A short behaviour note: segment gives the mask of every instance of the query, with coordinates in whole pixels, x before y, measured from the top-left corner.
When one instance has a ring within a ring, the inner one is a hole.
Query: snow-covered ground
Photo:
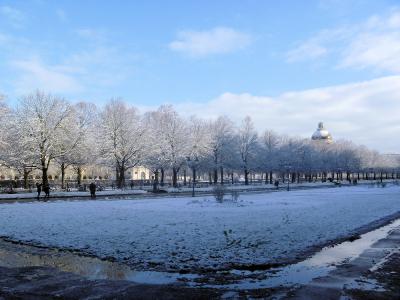
[[[224,187],[228,190],[240,190],[247,191],[264,189],[269,190],[276,190],[275,186],[271,184],[257,183],[259,184],[242,185],[244,184],[233,184],[235,185],[225,184]],[[290,183],[289,188],[295,188],[304,187],[308,188],[319,187],[331,187],[335,185],[330,182],[303,182],[301,183]],[[185,187],[184,186],[177,188],[170,187],[163,189],[170,193],[187,192],[191,192],[193,188],[189,185]],[[197,187],[194,189],[198,192],[211,192],[215,186],[212,185],[203,186]],[[283,183],[281,182],[279,186],[280,189],[287,189],[287,183]],[[348,186],[348,182],[343,181],[343,184]]]
[[[146,194],[147,191],[140,189],[136,189],[132,190],[128,189],[124,190],[115,190],[109,189],[111,190],[97,191],[96,194],[98,196],[120,196],[127,195]],[[88,189],[88,191],[52,191],[50,194],[51,198],[55,198],[60,197],[60,198],[73,197],[90,197],[90,193]],[[23,190],[17,191],[17,193],[11,194],[0,194],[0,200],[17,199],[22,199],[37,198],[37,192],[26,192]],[[42,191],[40,199],[43,199],[45,195]]]
[[[152,191],[153,186],[144,186],[140,188],[130,189],[116,189],[108,188],[104,190],[95,192],[97,196],[124,196],[145,194]],[[262,190],[271,191],[275,191],[276,189],[275,185],[260,183],[254,183],[249,185],[237,184],[232,185],[228,183],[224,185],[227,191],[235,190],[244,191],[258,191]],[[25,199],[37,198],[37,194],[34,188],[31,193],[21,188],[17,188],[14,194],[0,193],[0,200]],[[58,190],[52,190],[50,194],[51,198],[63,198],[74,197],[78,198],[83,197],[90,197],[90,193],[89,190],[85,191],[79,191],[75,189],[71,189],[70,191]],[[322,182],[312,182],[290,183],[290,189],[307,188],[332,187],[336,184],[329,182]],[[182,186],[178,188],[168,187],[160,187],[160,189],[170,193],[192,193],[192,188],[189,183],[187,186]],[[196,186],[195,191],[197,192],[209,193],[213,191],[214,186],[210,185],[202,186],[201,184]],[[374,182],[370,181],[360,180],[358,184],[366,184],[370,185],[379,184],[379,180]],[[282,183],[278,186],[280,190],[287,190],[287,183]],[[346,181],[341,181],[342,186],[347,186],[352,185]],[[395,181],[391,180],[384,180],[385,183],[391,183]],[[42,191],[41,198],[44,198],[44,194]]]
[[[113,257],[138,269],[174,270],[185,268],[222,268],[237,264],[281,263],[295,257],[311,246],[350,234],[357,228],[386,216],[400,211],[400,187],[373,188],[364,186],[258,194],[243,194],[237,203],[230,202],[218,203],[211,197],[189,198],[167,198],[132,200],[63,201],[0,204],[0,235],[14,239],[64,248],[80,249],[104,257]]]

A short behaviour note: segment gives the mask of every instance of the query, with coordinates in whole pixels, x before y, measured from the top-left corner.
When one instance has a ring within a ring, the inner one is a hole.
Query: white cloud
[[[9,23],[14,27],[18,28],[23,27],[25,20],[25,15],[21,11],[10,6],[4,5],[0,7],[0,16],[8,20]]]
[[[347,67],[362,68],[372,67],[376,69],[394,72],[400,72],[400,32],[394,32],[392,33],[387,33],[383,34],[377,33],[365,34],[361,34],[354,39],[349,46],[343,53],[343,58],[340,64],[340,67]]]
[[[194,57],[201,57],[213,54],[221,54],[228,53],[243,49],[251,43],[251,39],[250,35],[237,31],[231,28],[221,27],[217,27],[207,31],[182,31],[178,33],[177,39],[169,44],[169,49]]]
[[[400,9],[392,9],[389,13],[382,15],[376,15],[371,17],[362,23],[356,24],[352,24],[332,29],[324,30],[311,37],[286,53],[286,58],[287,62],[318,59],[329,54],[334,54],[333,60],[337,59],[336,66],[343,68],[353,68],[357,69],[372,68],[379,71],[386,71],[396,73],[400,71]]]
[[[120,85],[132,76],[137,58],[132,52],[110,43],[100,30],[86,28],[74,32],[89,42],[87,43],[73,45],[71,51],[55,56],[53,47],[47,48],[48,43],[36,43],[30,40],[15,37],[9,34],[0,33],[0,54],[3,58],[3,64],[9,74],[6,79],[8,85],[14,89],[13,93],[17,96],[38,89],[70,95],[80,92],[96,94],[100,94],[110,88],[114,88]]]
[[[300,46],[294,49],[290,50],[287,54],[287,62],[293,62],[306,60],[318,58],[325,56],[327,54],[328,50],[324,47],[316,43],[309,41],[309,42],[301,44]]]
[[[298,135],[308,138],[316,128],[318,122],[323,120],[335,139],[343,138],[352,140],[359,144],[363,144],[378,150],[388,152],[400,152],[400,143],[397,138],[400,134],[400,126],[398,119],[400,112],[400,76],[391,76],[364,82],[300,91],[288,92],[275,97],[257,96],[249,94],[238,94],[226,93],[206,103],[183,103],[176,106],[177,110],[186,115],[195,114],[206,118],[221,115],[229,115],[237,124],[247,115],[251,115],[258,130],[272,129],[283,134]]]
[[[46,65],[38,59],[31,59],[27,60],[17,60],[11,62],[11,66],[19,71],[20,75],[15,82],[15,88],[18,93],[23,94],[36,89],[42,89],[50,92],[65,93],[77,92],[82,90],[80,83],[66,70],[61,66],[52,66]]]

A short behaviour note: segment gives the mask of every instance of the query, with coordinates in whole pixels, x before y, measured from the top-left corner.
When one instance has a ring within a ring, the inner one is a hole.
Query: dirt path
[[[173,285],[154,285],[136,284],[125,281],[93,280],[87,280],[80,276],[71,273],[61,272],[53,268],[43,267],[8,268],[0,267],[0,299],[75,299],[157,299],[219,299],[221,296],[221,292],[208,289],[193,289],[185,287]]]

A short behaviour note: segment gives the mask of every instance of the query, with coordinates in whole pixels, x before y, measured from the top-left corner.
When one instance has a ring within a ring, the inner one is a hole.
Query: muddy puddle
[[[306,284],[319,277],[325,276],[339,265],[350,261],[356,258],[364,251],[369,248],[377,241],[384,238],[394,229],[400,226],[400,218],[387,225],[364,234],[354,241],[347,241],[331,247],[326,247],[309,258],[301,262],[283,267],[260,271],[253,271],[233,270],[209,274],[186,274],[149,271],[136,271],[121,263],[101,260],[94,257],[82,256],[75,253],[62,250],[34,247],[4,240],[0,240],[0,266],[9,267],[44,266],[57,268],[62,271],[71,272],[92,279],[126,280],[138,283],[157,284],[183,284],[194,287],[204,287],[230,289],[254,289],[301,285]]]

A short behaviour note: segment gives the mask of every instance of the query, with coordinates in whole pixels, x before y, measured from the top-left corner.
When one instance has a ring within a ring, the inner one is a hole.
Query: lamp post
[[[189,166],[192,170],[192,197],[195,197],[195,192],[196,174],[196,167],[199,161],[197,156],[193,159],[190,158],[190,156],[187,157],[187,162]]]

